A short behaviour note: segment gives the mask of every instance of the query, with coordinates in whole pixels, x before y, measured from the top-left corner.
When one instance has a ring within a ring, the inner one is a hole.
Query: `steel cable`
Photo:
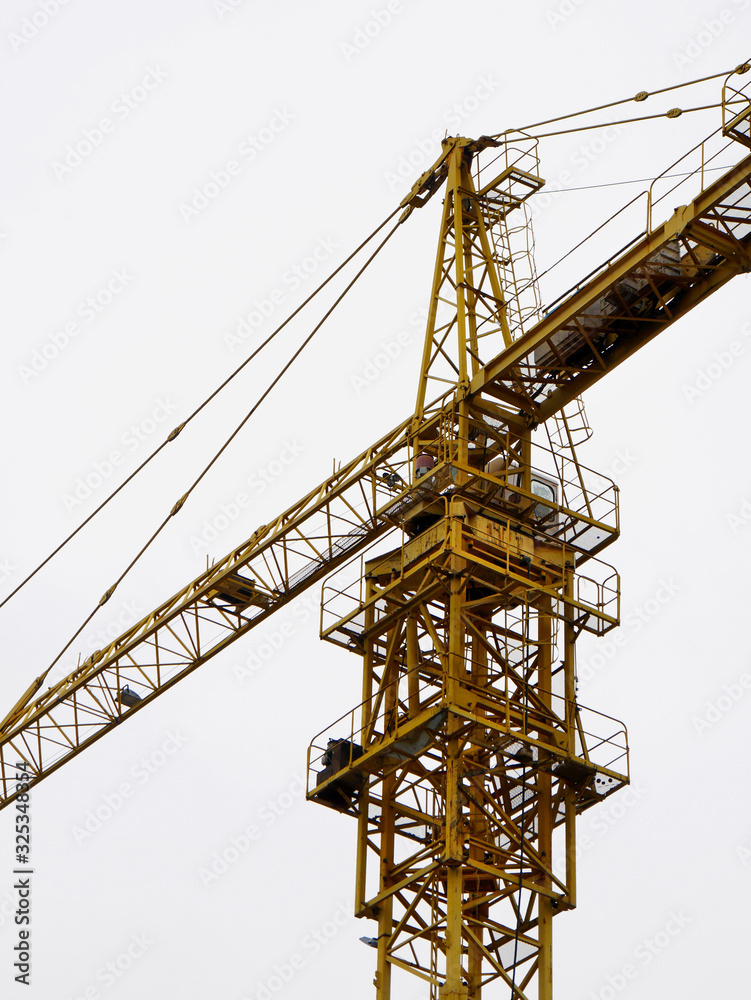
[[[717,79],[721,77],[728,77],[735,74],[740,75],[748,71],[751,66],[748,62],[744,62],[732,69],[693,80],[659,89],[651,92],[642,91],[633,96],[557,117],[539,122],[517,129],[511,129],[493,136],[493,138],[501,138],[511,133],[526,133],[530,130],[610,108],[635,101],[640,102],[650,97]],[[604,127],[602,126],[586,126],[590,127]],[[564,133],[549,133],[551,135]],[[660,116],[646,116],[650,117],[662,117]],[[637,121],[643,119],[631,119]]]
[[[176,438],[187,425],[289,324],[301,311],[388,223],[401,208],[397,207],[319,286],[248,356],[182,423],[178,425],[158,447],[90,514],[0,602],[0,609],[9,601],[105,507],[170,443]]]
[[[247,413],[203,469],[187,490],[159,525],[148,540],[141,548],[81,625],[37,680],[35,691],[37,690],[56,663],[94,616],[100,607],[108,601],[118,586],[157,538],[170,520],[181,510],[185,502],[258,408],[283,377],[311,340],[398,229],[401,223],[397,222],[345,287],[312,330],[266,388]],[[239,369],[212,394],[211,399],[241,369]],[[394,212],[377,228],[376,233],[393,218]],[[251,359],[246,359],[242,367]],[[355,253],[363,247],[363,243]],[[199,409],[206,405],[207,400]]]

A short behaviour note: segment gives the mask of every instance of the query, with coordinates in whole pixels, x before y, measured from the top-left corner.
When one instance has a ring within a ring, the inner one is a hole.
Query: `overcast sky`
[[[491,134],[730,69],[748,57],[751,0],[594,0],[322,2],[10,0],[0,12],[3,156],[0,160],[0,263],[2,267],[3,529],[0,541],[0,597],[7,593],[178,425],[393,208],[436,155],[443,134]],[[629,724],[633,785],[580,820],[579,908],[555,920],[555,987],[558,1000],[744,995],[748,987],[748,903],[751,886],[751,808],[745,776],[751,706],[747,571],[751,531],[747,401],[751,338],[748,276],[735,280],[589,393],[587,403],[595,434],[580,458],[620,483],[622,540],[605,555],[622,573],[621,634],[580,644],[581,701]],[[0,991],[37,1000],[309,998],[371,996],[375,953],[357,941],[375,926],[351,919],[355,849],[354,821],[305,801],[301,792],[308,741],[359,700],[361,660],[318,640],[317,592],[311,591],[41,784],[32,794],[32,986],[14,984],[13,813],[0,814]],[[62,663],[59,674],[134,622],[273,517],[412,411],[440,212],[438,197],[401,228],[378,267],[315,342]],[[304,322],[241,376],[93,526],[0,612],[4,639],[0,715],[49,663],[300,341]],[[548,191],[534,209],[539,269],[544,269],[644,185],[591,187],[653,176],[720,123],[718,110],[552,140],[540,149]],[[717,102],[719,82],[627,106],[623,116]],[[603,245],[543,290],[553,297],[621,244]],[[423,997],[415,980],[398,996]]]

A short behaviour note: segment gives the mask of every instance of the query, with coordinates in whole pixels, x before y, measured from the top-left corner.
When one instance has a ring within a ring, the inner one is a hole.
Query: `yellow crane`
[[[580,395],[735,275],[751,270],[751,100],[733,79],[750,68],[746,63],[723,81],[722,126],[653,181],[645,199],[645,229],[544,311],[539,303],[525,205],[543,186],[534,131],[444,140],[441,155],[402,201],[394,230],[440,191],[443,203],[415,409],[405,420],[106,647],[92,654],[68,676],[43,690],[47,672],[38,676],[0,723],[0,808],[16,799],[19,760],[30,788],[312,585],[323,582],[321,636],[362,657],[362,700],[311,740],[308,756],[308,798],[355,818],[357,829],[356,916],[375,921],[376,995],[381,1000],[399,996],[396,977],[418,977],[431,1000],[508,996],[522,1000],[552,997],[552,918],[576,905],[576,817],[629,782],[629,745],[624,725],[577,700],[575,643],[583,632],[600,636],[619,625],[619,574],[599,557],[619,535],[618,491],[612,481],[582,465],[576,447],[589,433]],[[676,208],[667,199],[679,187],[693,196]],[[562,843],[566,863],[560,872],[553,863],[554,843]]]

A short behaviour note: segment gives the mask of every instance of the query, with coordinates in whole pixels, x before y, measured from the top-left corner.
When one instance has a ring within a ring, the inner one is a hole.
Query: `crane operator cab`
[[[530,513],[543,529],[551,530],[557,526],[560,518],[558,510],[560,485],[557,479],[532,467],[530,471],[530,492],[539,499]],[[496,477],[506,479],[511,486],[522,487],[522,473],[518,466],[513,466],[507,471],[506,458],[502,455],[498,455],[485,465],[485,471]],[[508,487],[502,487],[496,494],[500,502],[517,504],[524,507],[524,497]]]
[[[557,478],[534,468],[530,468],[529,489],[523,490],[523,473],[517,462],[512,459],[510,464],[506,454],[498,454],[480,467],[495,478],[504,482],[503,486],[496,486],[489,480],[484,480],[479,489],[487,508],[487,514],[492,517],[491,511],[495,509],[499,515],[515,515],[523,519],[530,518],[540,530],[557,534],[561,523],[559,504],[560,484]],[[441,518],[444,509],[434,502],[427,502],[408,521],[406,529],[410,537],[416,537]],[[434,483],[432,474],[437,464],[436,458],[426,451],[415,457],[414,482],[418,485],[426,484],[440,491],[441,482]],[[530,493],[540,501],[535,504],[530,497]]]
[[[536,504],[534,510],[534,516],[540,520],[549,518],[555,513],[554,506],[548,506],[548,504],[557,505],[557,488],[558,484],[554,481],[533,470],[530,484],[532,493],[542,501]],[[550,518],[554,523],[557,518]]]

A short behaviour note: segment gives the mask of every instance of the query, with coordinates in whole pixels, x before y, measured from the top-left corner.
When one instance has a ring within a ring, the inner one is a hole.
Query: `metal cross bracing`
[[[622,786],[628,775],[628,744],[621,724],[581,708],[573,697],[573,625],[562,628],[569,655],[561,660],[552,616],[527,602],[508,609],[508,597],[493,593],[488,572],[476,576],[477,564],[444,547],[431,588],[405,575],[405,588],[416,588],[411,611],[385,632],[366,620],[363,632],[365,698],[360,710],[338,721],[314,741],[311,751],[311,797],[359,817],[357,912],[378,920],[378,997],[388,997],[392,967],[418,974],[432,985],[426,996],[479,996],[481,988],[497,980],[516,981],[515,996],[548,995],[536,980],[550,962],[548,921],[554,911],[575,905],[574,822],[576,814]],[[561,825],[568,865],[563,873],[553,870],[552,831]]]
[[[26,760],[35,782],[54,770],[127,717],[265,619],[356,551],[399,522],[404,507],[419,501],[415,496],[389,487],[382,476],[396,475],[409,459],[405,424],[394,430],[281,515],[273,524],[261,526],[249,539],[109,645],[88,657],[74,672],[38,695],[43,679],[36,680],[3,722],[0,743],[0,794],[3,806],[13,797],[15,760]]]
[[[385,539],[372,546],[379,551],[340,569],[324,584],[322,636],[363,655],[363,701],[313,740],[309,753],[309,797],[359,818],[359,840],[356,903],[358,915],[378,920],[377,997],[390,1000],[394,969],[421,977],[431,998],[479,997],[499,981],[517,998],[550,997],[553,914],[575,905],[575,816],[628,782],[628,743],[623,725],[579,706],[575,693],[574,642],[583,629],[599,635],[618,624],[618,574],[595,556],[618,536],[618,505],[615,484],[560,453],[534,444],[530,431],[514,432],[471,402],[453,416],[421,430],[422,454],[434,462],[417,482],[433,491],[406,514],[400,545],[384,552]],[[565,843],[566,871],[553,871],[553,835],[557,829]]]
[[[451,151],[417,407],[419,417],[430,380],[456,379],[455,417],[415,431],[416,475],[440,489],[440,497],[406,513],[402,544],[334,574],[324,587],[322,636],[358,651],[363,659],[363,702],[316,737],[309,750],[309,798],[358,818],[356,914],[377,921],[377,1000],[406,996],[404,978],[419,977],[430,1000],[479,1000],[483,995],[545,1000],[552,998],[552,917],[576,904],[575,816],[628,782],[628,740],[622,724],[582,708],[576,698],[575,640],[584,628],[601,633],[618,623],[618,574],[595,578],[586,564],[617,535],[617,496],[611,519],[594,511],[575,450],[575,434],[589,436],[585,417],[563,418],[562,407],[698,300],[697,293],[747,268],[751,213],[748,159],[585,285],[525,333],[520,319],[512,337],[508,318],[519,289],[504,283],[485,190],[471,185],[470,161],[477,147],[457,143]],[[546,478],[533,459],[531,426],[558,415],[554,478]],[[561,510],[572,473],[580,483],[587,525],[577,532]],[[482,337],[503,338],[506,347],[494,362],[481,364]],[[560,873],[553,866],[553,837],[564,839],[566,866]]]
[[[623,725],[580,706],[575,697],[574,641],[583,627],[598,632],[616,625],[618,615],[601,590],[589,605],[582,597],[574,567],[592,559],[589,553],[566,542],[562,521],[573,522],[571,513],[542,502],[530,489],[536,473],[528,464],[529,482],[516,486],[520,474],[476,475],[466,489],[448,494],[406,522],[416,537],[365,562],[361,602],[332,581],[324,591],[324,638],[360,650],[364,662],[362,704],[319,734],[309,750],[309,797],[359,818],[356,912],[378,921],[377,997],[390,998],[393,968],[425,979],[427,997],[480,997],[482,989],[500,980],[514,997],[549,996],[552,914],[575,906],[575,816],[628,782],[628,743]],[[567,860],[565,872],[553,871],[553,833],[559,826]],[[617,508],[612,507],[610,523],[598,524],[602,548],[616,537]],[[326,624],[337,606],[348,613]],[[617,581],[611,580],[610,596],[617,602]]]
[[[437,484],[445,464],[429,482],[410,487],[410,468],[414,465],[406,421],[281,515],[275,523],[258,528],[252,537],[107,646],[88,657],[75,671],[40,694],[41,680],[35,682],[4,720],[0,742],[0,799],[5,805],[15,794],[14,765],[19,758],[27,762],[35,783],[51,772],[224,648],[381,535],[401,525],[406,511],[429,506],[440,493]],[[576,484],[571,485],[572,504],[578,509],[597,498],[605,508],[612,503],[605,480],[591,483],[585,502]],[[581,537],[590,527],[585,508],[561,523],[560,531]],[[445,417],[438,405],[435,414],[424,421],[425,434]],[[588,544],[598,543],[593,534]]]
[[[693,186],[690,199],[661,224],[651,223],[656,208],[674,189],[657,196],[657,178],[648,192],[646,230],[543,312],[540,308],[525,202],[541,187],[535,139],[517,134],[507,138],[445,139],[442,155],[404,198],[402,220],[446,187],[415,413],[107,647],[41,693],[47,673],[38,676],[0,724],[0,808],[14,799],[17,760],[24,760],[34,785],[310,586],[323,580],[322,636],[357,652],[363,663],[362,702],[313,740],[309,753],[309,797],[358,818],[357,914],[377,921],[377,1000],[398,1000],[403,984],[419,979],[429,1000],[479,1000],[495,996],[547,1000],[552,996],[552,917],[576,903],[575,817],[628,782],[628,742],[623,724],[579,705],[576,694],[575,641],[584,630],[600,635],[619,624],[619,575],[598,556],[619,534],[616,486],[579,462],[575,444],[590,433],[583,413],[566,405],[733,276],[751,268],[751,155],[708,184],[704,144],[698,165],[680,185]],[[743,91],[726,86],[725,125],[718,150],[726,153],[747,145],[751,104]],[[534,429],[557,417],[548,449]],[[553,843],[564,846],[564,870],[553,865]]]
[[[451,139],[446,145],[442,164],[446,163],[447,187],[453,194],[444,200],[415,415],[421,416],[427,400],[457,385],[466,392],[470,375],[475,377],[483,364],[520,335],[528,294],[522,297],[517,276],[521,259],[531,260],[527,247],[528,225],[510,226],[509,219],[543,184],[535,142],[528,139],[523,149],[505,147],[491,179],[474,181],[472,167],[477,153],[494,144],[489,140]],[[526,285],[533,288],[532,275],[525,274]],[[524,235],[524,243],[519,247],[519,233]]]
[[[545,421],[734,276],[751,269],[751,156],[746,157],[712,184],[701,190],[690,203],[677,209],[669,220],[649,231],[615,260],[608,260],[585,282],[547,312],[544,318],[472,379],[471,391],[491,393],[503,405],[528,414],[536,423]]]

